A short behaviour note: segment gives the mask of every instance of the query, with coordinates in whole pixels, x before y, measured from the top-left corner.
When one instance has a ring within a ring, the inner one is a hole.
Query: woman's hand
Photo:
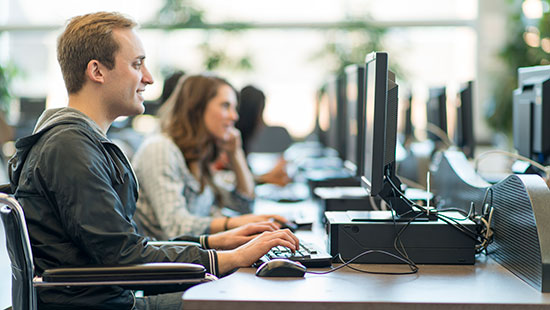
[[[255,238],[259,234],[268,231],[275,231],[279,229],[279,228],[274,222],[270,221],[263,221],[265,222],[252,223],[236,228],[223,232],[211,235],[208,238],[209,247],[217,249],[228,250],[236,248]]]
[[[236,128],[234,127],[230,127],[232,128],[229,128],[227,133],[223,140],[218,140],[217,143],[218,147],[222,150],[227,152],[229,156],[230,156],[239,150],[242,150],[242,140],[240,131]]]
[[[245,225],[249,223],[263,222],[268,221],[272,222],[276,225],[277,229],[283,225],[280,223],[285,223],[289,221],[284,217],[279,215],[271,214],[246,214],[240,216],[232,217],[227,220],[227,227],[230,229],[238,227]]]
[[[286,160],[282,157],[281,157],[271,171],[259,176],[257,180],[261,183],[268,183],[277,185],[284,186],[290,183],[291,179],[288,175],[286,169]]]

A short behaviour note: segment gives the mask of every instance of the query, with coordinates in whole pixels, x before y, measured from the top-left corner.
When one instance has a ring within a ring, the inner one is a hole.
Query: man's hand
[[[298,249],[299,245],[299,241],[295,235],[287,229],[271,231],[264,232],[245,244],[231,251],[222,251],[218,252],[218,256],[219,270],[221,274],[226,273],[235,268],[242,267],[248,267],[257,261],[271,249],[276,246],[284,246],[294,251]]]
[[[223,232],[211,235],[208,238],[209,247],[216,249],[227,250],[234,249],[242,245],[256,237],[259,234],[266,231],[275,231],[279,229],[279,228],[274,222],[270,221],[263,221],[265,222],[252,223],[236,228]]]

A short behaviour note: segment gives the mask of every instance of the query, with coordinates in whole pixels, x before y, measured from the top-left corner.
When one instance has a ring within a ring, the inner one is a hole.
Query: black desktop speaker
[[[482,204],[487,190],[491,185],[480,177],[476,172],[472,165],[463,152],[459,151],[448,150],[443,152],[438,152],[434,155],[430,169],[431,175],[431,190],[438,199],[437,209],[455,208],[468,212],[473,201],[476,214],[481,214],[483,208]]]
[[[492,224],[494,231],[494,241],[488,248],[489,256],[527,283],[542,292],[550,292],[550,190],[542,178],[537,175],[511,175],[502,181],[492,186],[489,191],[487,201],[494,209]]]

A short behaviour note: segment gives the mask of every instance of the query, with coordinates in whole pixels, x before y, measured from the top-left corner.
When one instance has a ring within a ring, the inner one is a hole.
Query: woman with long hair
[[[133,163],[140,185],[140,190],[136,215],[138,222],[145,233],[155,238],[164,240],[184,235],[194,235],[219,232],[253,222],[258,222],[273,219],[282,223],[286,222],[286,218],[275,215],[258,215],[250,214],[254,196],[254,181],[245,159],[240,132],[233,126],[238,119],[237,111],[238,95],[230,83],[219,77],[204,74],[182,77],[171,95],[161,108],[159,114],[161,133],[148,138],[142,145],[134,157]],[[216,180],[212,167],[221,152],[225,152],[235,176],[234,189],[229,189]],[[223,216],[221,211],[225,206],[245,215],[230,217]]]

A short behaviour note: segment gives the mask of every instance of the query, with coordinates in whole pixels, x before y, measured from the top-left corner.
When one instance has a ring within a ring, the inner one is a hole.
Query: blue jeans
[[[174,292],[176,293],[161,294],[157,295],[153,295],[141,297],[136,298],[136,304],[134,309],[139,310],[176,310],[182,309],[183,304],[182,299],[183,292]]]

